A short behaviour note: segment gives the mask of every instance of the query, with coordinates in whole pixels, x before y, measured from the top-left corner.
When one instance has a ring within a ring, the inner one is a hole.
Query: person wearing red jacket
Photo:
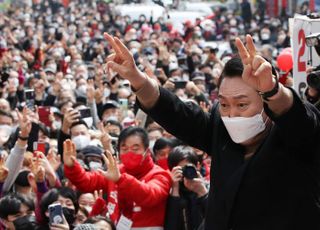
[[[64,141],[64,162],[65,176],[82,192],[91,192],[102,189],[107,195],[107,206],[110,217],[116,224],[121,225],[124,218],[129,219],[132,229],[138,229],[159,230],[163,229],[165,214],[166,203],[172,182],[172,180],[169,173],[153,163],[150,151],[148,147],[149,143],[148,136],[144,129],[137,127],[129,127],[121,132],[118,143],[118,147],[120,155],[121,164],[118,165],[115,158],[108,152],[103,156],[107,167],[107,171],[100,170],[97,172],[86,172],[76,160],[76,151],[74,143],[70,140]]]

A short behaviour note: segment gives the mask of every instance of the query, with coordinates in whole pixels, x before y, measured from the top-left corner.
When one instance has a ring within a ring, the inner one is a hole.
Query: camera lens
[[[188,179],[193,180],[191,179],[197,178],[197,172],[196,168],[192,165],[187,165],[183,167],[183,176]]]

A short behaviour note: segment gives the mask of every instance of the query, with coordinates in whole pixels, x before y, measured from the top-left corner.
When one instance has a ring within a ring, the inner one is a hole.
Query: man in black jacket
[[[233,58],[226,64],[218,85],[219,89],[219,105],[213,107],[212,113],[205,113],[197,105],[190,103],[184,103],[169,92],[157,85],[155,81],[151,80],[136,67],[132,56],[120,40],[105,34],[106,38],[116,52],[110,57],[106,66],[130,81],[142,108],[149,114],[163,127],[178,138],[195,147],[211,154],[213,161],[211,172],[211,180],[205,226],[205,230],[242,229],[246,230],[275,229],[320,229],[320,148],[319,144],[320,132],[320,113],[312,104],[302,102],[296,93],[291,89],[284,87],[272,73],[272,67],[267,61],[257,54],[251,35],[246,37],[247,47],[237,38],[236,43],[240,58]]]

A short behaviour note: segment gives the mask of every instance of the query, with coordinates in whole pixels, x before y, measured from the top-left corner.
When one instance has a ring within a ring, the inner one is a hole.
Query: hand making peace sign
[[[262,57],[256,54],[256,48],[253,41],[252,37],[249,35],[246,36],[246,48],[240,39],[236,38],[235,44],[236,44],[239,54],[244,66],[244,70],[242,76],[243,80],[249,85],[258,91],[263,93],[270,91],[274,88],[276,80],[274,78],[272,74],[272,68],[271,64]]]
[[[109,33],[104,33],[104,37],[109,43],[112,47],[115,53],[111,54],[107,59],[107,69],[108,71],[110,67],[114,72],[116,72],[123,78],[128,79],[133,87],[133,88],[138,89],[145,83],[146,77],[138,68],[135,63],[133,56],[128,49],[117,37],[113,37],[108,34]]]

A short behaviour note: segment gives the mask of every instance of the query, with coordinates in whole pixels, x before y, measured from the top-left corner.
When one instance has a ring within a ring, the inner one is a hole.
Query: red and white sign
[[[307,75],[306,71],[309,66],[318,66],[320,63],[320,58],[317,54],[314,48],[307,47],[305,38],[309,35],[315,33],[320,33],[320,19],[311,19],[306,16],[299,15],[294,17],[292,25],[292,36],[291,34],[292,39],[293,61],[293,72],[294,88],[299,94],[301,96],[307,86],[306,79]],[[312,59],[310,58],[312,53]],[[309,61],[312,60],[312,63]]]

